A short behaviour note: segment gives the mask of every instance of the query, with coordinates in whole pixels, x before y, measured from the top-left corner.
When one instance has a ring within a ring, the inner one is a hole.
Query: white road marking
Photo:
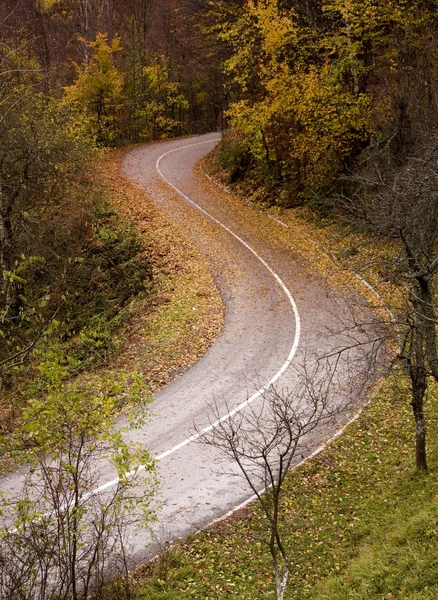
[[[160,170],[160,162],[168,155],[183,149],[209,143],[217,142],[218,138],[202,142],[181,146],[165,153],[158,158],[156,162],[156,169],[163,181],[169,185],[175,192],[209,219],[213,221],[237,240],[265,267],[274,278],[285,294],[292,308],[296,323],[295,334],[292,347],[286,360],[279,370],[265,385],[255,392],[252,396],[216,421],[168,450],[154,457],[156,461],[160,461],[194,441],[195,441],[221,423],[227,420],[259,398],[281,377],[290,365],[296,353],[299,343],[301,331],[301,324],[300,317],[296,303],[290,291],[280,277],[271,268],[258,253],[241,238],[219,220],[214,217],[186,195],[167,179]],[[119,478],[116,478],[87,493],[87,497],[98,494],[115,485],[119,482]],[[145,465],[141,465],[133,471],[127,474],[128,477],[132,477],[145,469]]]
[[[327,440],[319,446],[310,454],[292,467],[291,471],[294,471],[317,456],[327,448],[343,434],[345,430],[361,416],[364,410],[369,404],[371,400],[368,400],[364,406],[348,421]],[[219,517],[207,525],[205,529],[207,529],[217,523],[225,520],[236,512],[244,508],[253,502],[258,498],[258,495],[254,494],[252,496],[233,508],[224,515]],[[260,495],[262,494],[268,489],[272,487],[270,484],[267,488],[264,488],[257,493]],[[201,533],[204,529],[201,529],[195,533]]]
[[[371,400],[370,398],[349,420],[326,441],[319,446],[311,453],[290,469],[294,471],[317,456],[339,438],[349,426],[359,419],[365,408],[370,404]],[[264,215],[284,228],[293,232],[300,237],[318,248],[321,252],[325,254],[338,266],[343,269],[338,260],[334,257],[318,243],[302,234],[294,228],[277,218],[262,210],[259,211]],[[222,522],[235,513],[244,508],[256,500],[258,496],[254,493],[253,495],[207,525],[207,527],[196,532],[199,533],[219,522]],[[396,323],[395,317],[393,313],[377,290],[367,281],[354,271],[350,269],[348,269],[363,285],[367,287],[380,302],[387,312],[393,323]],[[219,188],[232,196],[233,194],[229,189],[214,179],[201,167],[202,174]],[[259,494],[265,493],[267,487],[259,491]]]
[[[200,145],[219,141],[219,138],[215,139],[188,145],[176,148],[165,153],[158,158],[156,162],[156,168],[161,178],[180,196],[187,202],[209,219],[218,225],[243,245],[269,272],[272,275],[287,297],[292,308],[296,323],[295,334],[292,347],[286,360],[280,369],[265,385],[255,392],[252,396],[216,421],[167,451],[156,457],[156,460],[161,460],[177,450],[194,441],[220,424],[235,415],[256,400],[264,393],[280,378],[290,365],[298,348],[301,331],[301,322],[297,306],[293,297],[290,291],[280,277],[271,268],[261,256],[246,242],[224,224],[209,213],[186,195],[167,179],[162,172],[160,168],[161,161],[167,156],[182,149]]]

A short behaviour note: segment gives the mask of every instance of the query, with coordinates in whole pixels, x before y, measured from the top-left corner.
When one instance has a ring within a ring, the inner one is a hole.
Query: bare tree
[[[438,380],[437,323],[436,288],[438,268],[438,135],[433,132],[419,137],[415,148],[411,148],[409,156],[393,156],[391,137],[380,147],[374,148],[358,173],[349,178],[343,196],[338,199],[338,204],[354,226],[363,228],[374,236],[376,245],[380,242],[386,245],[387,251],[375,257],[375,267],[386,280],[394,284],[392,298],[388,300],[394,318],[391,336],[399,338],[398,362],[402,364],[411,384],[411,401],[415,422],[416,465],[419,469],[427,470],[425,404],[429,379]]]
[[[6,600],[18,598],[25,600],[75,600],[88,597],[92,593],[94,598],[101,598],[114,577],[124,582],[125,598],[130,598],[129,561],[129,544],[128,533],[133,526],[140,528],[145,520],[140,517],[140,502],[145,506],[150,502],[149,487],[146,479],[142,486],[141,481],[120,480],[109,492],[86,495],[83,480],[79,488],[71,488],[71,478],[66,476],[67,466],[59,464],[49,467],[45,465],[45,472],[39,481],[34,477],[23,490],[23,496],[15,506],[14,527],[2,529],[0,543],[0,595]],[[148,494],[133,493],[135,484],[143,493],[147,488]],[[71,496],[79,491],[82,495],[75,499]]]
[[[297,369],[297,383],[290,389],[281,389],[271,386],[263,392],[260,400],[250,405],[242,412],[232,412],[229,418],[221,418],[217,403],[212,406],[215,421],[200,438],[200,443],[218,448],[236,463],[241,474],[254,494],[267,519],[268,531],[265,541],[271,554],[275,580],[277,599],[282,600],[286,589],[290,562],[288,550],[284,540],[281,510],[282,489],[287,474],[297,457],[306,451],[311,433],[329,423],[333,425],[339,415],[346,410],[351,390],[342,385],[337,369],[339,356],[330,361],[316,362],[314,366]]]

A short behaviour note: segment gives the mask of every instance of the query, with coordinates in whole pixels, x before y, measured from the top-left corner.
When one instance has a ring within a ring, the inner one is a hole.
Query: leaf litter
[[[159,390],[194,364],[203,356],[222,330],[224,317],[223,303],[214,281],[207,261],[183,227],[177,224],[152,200],[148,194],[121,172],[121,162],[127,150],[121,149],[110,152],[97,163],[95,176],[107,191],[110,203],[122,218],[133,222],[144,246],[147,257],[152,264],[153,292],[143,305],[133,302],[132,311],[121,334],[122,338],[118,355],[114,359],[113,368],[117,370],[129,369],[142,373],[153,393]]]

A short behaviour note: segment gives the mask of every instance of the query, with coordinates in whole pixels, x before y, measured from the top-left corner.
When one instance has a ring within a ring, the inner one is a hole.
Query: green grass
[[[325,584],[321,593],[315,597],[319,599],[341,600],[346,598],[357,600],[367,599],[376,600],[383,598],[409,598],[409,600],[436,600],[438,596],[438,560],[437,556],[438,516],[438,502],[436,497],[422,497],[427,501],[423,510],[417,516],[409,516],[405,522],[392,523],[386,540],[379,536],[362,549],[359,557],[352,562],[344,576],[332,577]],[[411,498],[415,493],[415,489],[411,489],[407,499]]]
[[[435,415],[437,391],[432,392],[429,402],[429,450],[430,474],[424,475],[414,469],[413,426],[408,396],[393,390],[389,380],[362,415],[332,446],[312,461],[290,474],[283,498],[284,530],[292,564],[286,599],[293,600],[381,600],[394,598],[402,600],[431,600],[438,598],[438,420]],[[254,600],[274,597],[268,550],[262,542],[264,522],[259,509],[255,506],[168,550],[151,568],[142,581],[137,600],[218,599],[226,598]]]

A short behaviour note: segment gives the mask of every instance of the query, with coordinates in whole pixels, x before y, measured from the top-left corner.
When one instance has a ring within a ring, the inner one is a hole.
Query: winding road
[[[160,495],[162,504],[157,531],[158,546],[151,546],[142,532],[129,532],[134,561],[138,562],[154,553],[166,542],[200,529],[247,500],[251,494],[243,479],[228,475],[237,469],[213,448],[193,443],[194,423],[197,428],[209,427],[210,413],[209,403],[215,400],[224,418],[230,410],[244,410],[248,402],[258,402],[263,389],[270,384],[289,387],[293,384],[293,370],[288,368],[292,360],[300,360],[305,349],[317,351],[319,355],[329,352],[339,341],[327,335],[327,330],[338,325],[337,316],[342,309],[341,300],[316,273],[315,269],[291,250],[290,231],[241,203],[206,179],[196,168],[197,161],[213,149],[219,138],[218,133],[146,145],[129,151],[123,162],[123,172],[139,184],[174,220],[184,225],[207,258],[225,306],[225,320],[223,332],[201,360],[183,375],[157,394],[151,406],[152,419],[142,430],[133,430],[131,437],[146,447],[157,459],[161,483]],[[101,490],[111,485],[115,476],[109,465],[99,465]],[[1,486],[4,491],[16,489],[17,477],[11,475],[2,479]],[[334,424],[331,430],[320,431],[314,441],[314,448],[334,433]]]
[[[235,468],[213,449],[193,442],[194,422],[199,429],[209,425],[209,404],[214,398],[225,417],[230,410],[244,410],[247,402],[257,402],[264,387],[274,382],[281,386],[292,386],[293,373],[287,368],[293,359],[299,360],[301,348],[317,349],[319,354],[327,352],[338,343],[327,335],[328,328],[338,326],[339,300],[312,267],[291,251],[284,237],[292,235],[273,221],[243,205],[203,177],[195,168],[198,161],[213,149],[219,138],[217,133],[144,146],[128,152],[123,165],[124,173],[139,183],[168,213],[171,218],[185,225],[196,242],[207,256],[225,305],[225,325],[221,335],[201,360],[185,374],[157,395],[152,405],[153,419],[150,425],[136,435],[136,440],[144,444],[158,460],[162,484],[163,507],[157,534],[161,543],[200,529],[245,501],[251,495],[243,479],[229,476]],[[135,556],[144,551],[144,540],[140,537],[135,543]],[[329,437],[334,431],[319,432],[315,446]]]

